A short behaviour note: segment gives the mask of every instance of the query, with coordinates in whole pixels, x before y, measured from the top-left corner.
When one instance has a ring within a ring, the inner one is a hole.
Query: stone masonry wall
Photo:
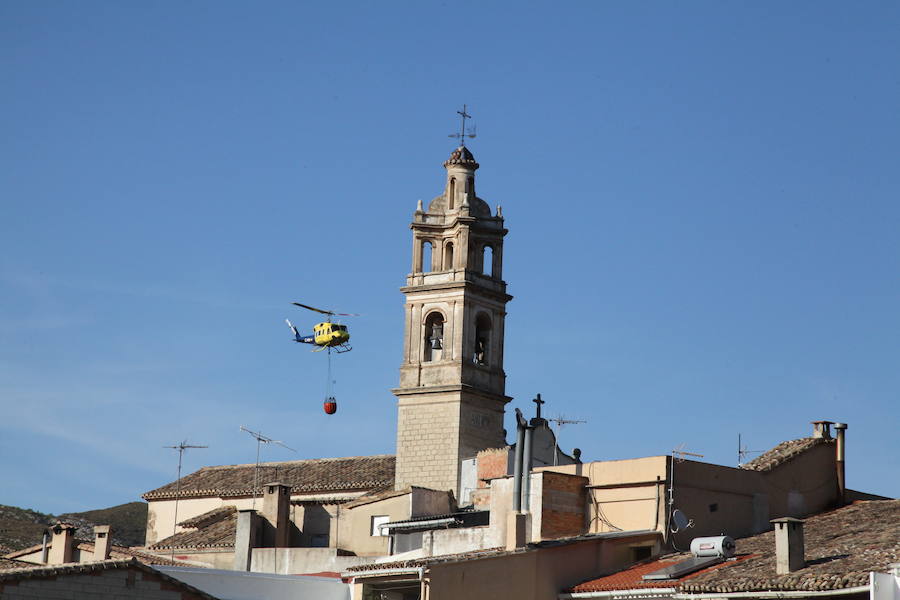
[[[459,465],[458,449],[459,429],[459,403],[450,401],[424,402],[418,401],[410,402],[401,397],[398,413],[396,480],[396,490],[412,485],[440,490],[450,490],[457,494]]]

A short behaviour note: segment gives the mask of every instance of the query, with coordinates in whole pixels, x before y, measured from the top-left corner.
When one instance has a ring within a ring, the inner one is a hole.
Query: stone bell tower
[[[505,374],[503,368],[505,305],[511,299],[502,278],[503,239],[507,232],[499,206],[494,216],[487,204],[475,194],[475,171],[480,167],[471,152],[461,144],[443,164],[447,172],[445,190],[424,209],[420,200],[411,225],[413,233],[412,270],[402,291],[406,297],[403,359],[400,369],[400,386],[392,391],[398,398],[396,489],[412,485],[459,492],[461,460],[474,457],[479,450],[505,446],[503,423],[504,405],[512,399],[505,395]]]

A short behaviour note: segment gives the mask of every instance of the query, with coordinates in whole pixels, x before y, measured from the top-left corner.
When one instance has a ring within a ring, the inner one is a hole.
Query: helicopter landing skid
[[[344,353],[348,352],[352,350],[352,347],[348,344],[343,344],[335,347],[335,352],[338,353]]]

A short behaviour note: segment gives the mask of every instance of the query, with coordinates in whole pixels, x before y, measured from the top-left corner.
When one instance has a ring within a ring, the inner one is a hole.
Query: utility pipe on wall
[[[837,433],[836,446],[836,461],[838,494],[838,505],[843,506],[846,502],[845,462],[845,432],[848,427],[847,423],[835,423],[834,427]]]
[[[516,407],[515,411],[517,423],[517,438],[514,465],[513,511],[519,513],[522,508],[522,483],[523,457],[525,442],[525,430],[527,423],[520,410]]]

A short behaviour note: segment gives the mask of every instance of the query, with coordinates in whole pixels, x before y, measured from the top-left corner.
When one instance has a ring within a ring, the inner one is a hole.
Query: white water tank
[[[693,555],[699,557],[711,557],[716,556],[726,558],[732,557],[735,553],[736,546],[734,539],[729,536],[715,536],[713,537],[704,537],[694,538],[691,543],[690,549]]]

